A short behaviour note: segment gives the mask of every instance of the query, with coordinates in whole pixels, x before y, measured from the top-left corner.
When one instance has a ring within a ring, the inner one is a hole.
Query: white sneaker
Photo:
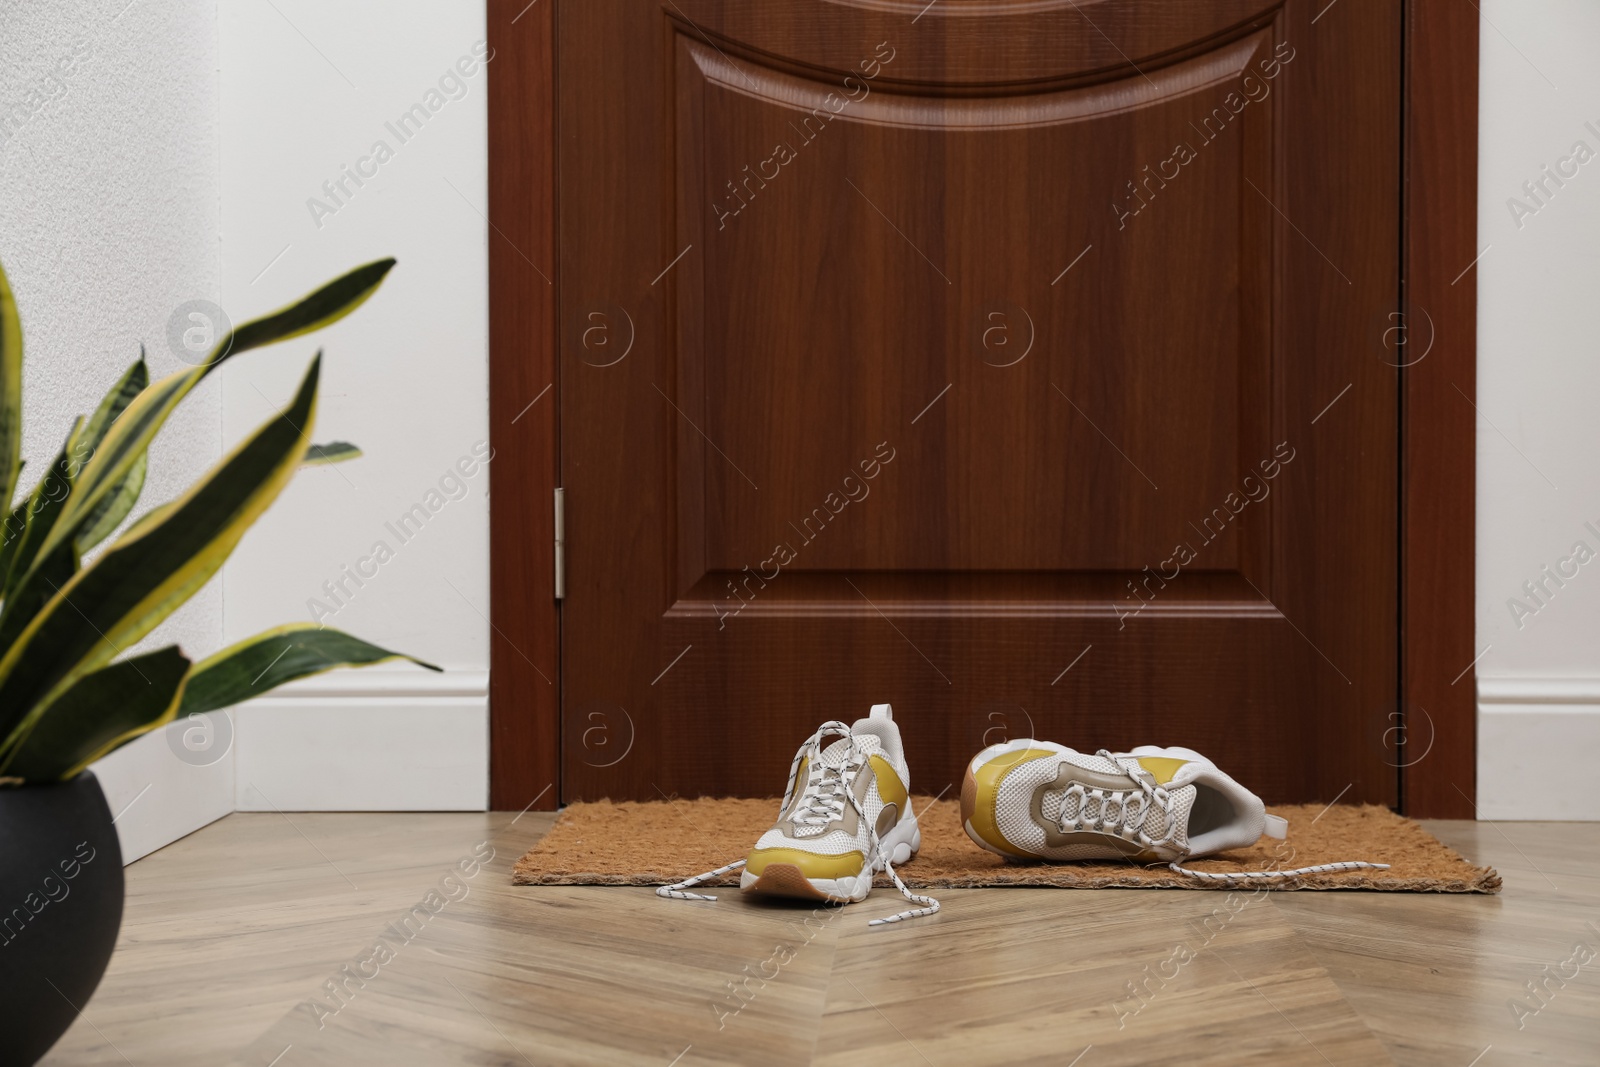
[[[752,894],[802,898],[840,904],[862,900],[870,893],[876,872],[886,871],[908,901],[922,906],[869,924],[878,925],[936,913],[938,901],[910,892],[893,867],[906,862],[921,848],[920,830],[909,803],[909,773],[890,704],[879,704],[851,727],[837,721],[826,722],[796,750],[776,824],[760,837],[746,859],[659,890],[658,895],[678,899],[711,900],[716,898],[683,891],[708,879],[742,867],[741,889]],[[824,749],[823,738],[839,737]]]
[[[1180,862],[1254,844],[1263,836],[1282,839],[1287,835],[1287,820],[1266,813],[1263,802],[1197,752],[1187,748],[1143,746],[1126,753],[1083,754],[1053,742],[1022,739],[988,747],[971,760],[962,785],[962,817],[965,830],[976,844],[1009,860],[1127,860],[1138,863],[1164,862],[1181,873],[1212,881],[1255,880],[1346,869],[1387,869],[1387,865],[1353,861],[1297,869],[1223,874],[1190,870]]]

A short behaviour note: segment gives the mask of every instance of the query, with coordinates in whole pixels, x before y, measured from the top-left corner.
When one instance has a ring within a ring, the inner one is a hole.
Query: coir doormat
[[[700,798],[656,801],[574,803],[562,811],[554,827],[514,866],[513,883],[520,885],[660,885],[675,882],[742,858],[775,818],[778,802],[772,799]],[[1388,863],[1390,870],[1357,870],[1300,876],[1250,885],[1278,889],[1363,889],[1384,891],[1497,893],[1502,880],[1494,868],[1473,866],[1414,822],[1379,806],[1312,805],[1270,807],[1290,822],[1288,840],[1262,839],[1254,846],[1190,863],[1195,869],[1222,872],[1296,868],[1354,859]],[[1229,885],[1185,877],[1162,866],[1145,867],[1128,863],[1009,863],[975,846],[961,829],[959,801],[923,798],[913,798],[923,835],[922,851],[899,871],[913,888],[1019,887],[1228,889]],[[738,871],[723,877],[720,884],[737,885]]]

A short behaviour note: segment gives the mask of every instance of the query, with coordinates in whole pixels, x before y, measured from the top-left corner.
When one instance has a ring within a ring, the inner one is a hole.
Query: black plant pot
[[[0,788],[0,1007],[6,1021],[0,1029],[0,1065],[34,1064],[73,1023],[96,989],[109,961],[120,927],[124,895],[123,867],[117,836],[103,792],[93,773],[85,772],[69,783]]]

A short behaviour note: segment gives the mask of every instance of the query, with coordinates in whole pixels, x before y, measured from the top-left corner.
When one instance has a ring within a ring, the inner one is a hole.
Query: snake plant
[[[11,288],[0,268],[0,502],[9,506],[0,555],[0,785],[69,780],[106,753],[179,717],[220,709],[298,678],[340,666],[361,666],[399,657],[436,667],[313,623],[290,624],[259,634],[194,663],[175,644],[135,655],[124,654],[212,578],[249,528],[304,464],[338,462],[361,454],[344,441],[316,446],[308,436],[315,420],[321,352],[311,360],[292,402],[221,459],[188,491],[148,512],[118,533],[144,485],[149,444],[185,397],[224,362],[248,350],[311,333],[349,314],[375,291],[396,261],[384,259],[359,267],[273,314],[243,324],[225,334],[202,362],[151,384],[143,355],[112,387],[93,415],[78,420],[30,493],[13,502],[21,469],[22,330]],[[110,536],[111,541],[86,565],[82,556]]]

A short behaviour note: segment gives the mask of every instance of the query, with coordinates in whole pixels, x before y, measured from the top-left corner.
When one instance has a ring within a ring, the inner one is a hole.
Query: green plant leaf
[[[327,284],[293,304],[267,316],[246,323],[219,341],[210,358],[213,364],[240,352],[300,336],[324,328],[352,312],[376,290],[396,261],[391,257],[374,261],[357,268]]]
[[[83,523],[82,528],[74,540],[75,548],[81,556],[111,534],[137,503],[146,478],[148,465],[148,450],[139,456],[129,473],[111,494],[105,496]]]
[[[169,501],[152,508],[130,524],[121,536],[124,538],[131,537],[162,517],[176,501]]]
[[[139,395],[109,428],[95,454],[79,476],[76,490],[44,550],[54,549],[61,539],[76,535],[103,498],[120,485],[175,408],[206,375],[229,358],[247,350],[310,333],[339,320],[359,306],[377,289],[396,260],[388,258],[361,266],[275,313],[244,324],[222,337],[204,363],[156,382]]]
[[[26,530],[26,519],[31,497],[16,505],[7,516],[4,527],[0,529],[0,590],[3,590],[4,580],[10,569],[12,560]],[[0,647],[1,655],[4,647]]]
[[[15,550],[4,583],[5,610],[0,613],[0,649],[21,629],[15,623],[21,602],[14,595],[48,537],[53,525],[69,499],[72,487],[72,442],[81,424],[81,419],[75,421],[66,443],[30,495],[24,510],[24,528]],[[43,600],[38,600],[32,607],[42,606]]]
[[[54,594],[0,660],[0,735],[8,735],[82,677],[99,668],[154,628],[215,574],[247,530],[289,482],[303,455],[314,419],[321,353],[312,361],[292,403],[216,464],[201,481],[163,508],[159,518],[117,539],[106,552]]]
[[[75,435],[68,448],[76,465],[81,469],[99,446],[111,424],[148,385],[149,375],[141,344],[140,357],[110,389],[94,413]]]
[[[0,507],[10,507],[20,472],[23,338],[18,310],[4,269],[0,266]]]
[[[80,555],[95,546],[115,529],[136,504],[147,474],[149,454],[147,450],[139,454],[127,476],[84,517],[75,539],[75,546]],[[98,449],[111,425],[148,385],[149,377],[142,344],[140,358],[109,391],[98,409],[76,437],[70,449],[76,462],[84,465]]]
[[[9,754],[0,763],[0,773],[32,782],[71,779],[95,760],[136,737],[173,720],[188,677],[190,662],[174,645],[124,660],[83,676],[45,708],[27,735],[6,741]]]
[[[7,596],[0,617],[0,655],[8,653],[27,626],[57,592],[69,582],[77,570],[78,559],[70,541],[56,549],[44,560],[36,561],[20,588]],[[4,729],[6,719],[4,709],[0,709],[0,730]]]
[[[322,465],[336,463],[361,457],[363,454],[360,448],[349,442],[336,441],[323,445],[312,444],[307,450],[302,462],[306,465]]]
[[[345,633],[307,622],[283,625],[254,635],[194,665],[179,712],[184,716],[216,710],[243,702],[287,682],[340,667],[364,666],[395,659],[406,659],[429,670],[440,671],[439,667],[404,654],[388,650]]]
[[[22,529],[11,549],[5,580],[0,585],[4,598],[0,610],[0,656],[9,649],[17,637],[60,586],[68,581],[78,567],[78,558],[69,544],[42,561],[35,558],[70,494],[72,482],[71,443],[79,431],[82,419],[74,421],[66,444],[22,506]]]

